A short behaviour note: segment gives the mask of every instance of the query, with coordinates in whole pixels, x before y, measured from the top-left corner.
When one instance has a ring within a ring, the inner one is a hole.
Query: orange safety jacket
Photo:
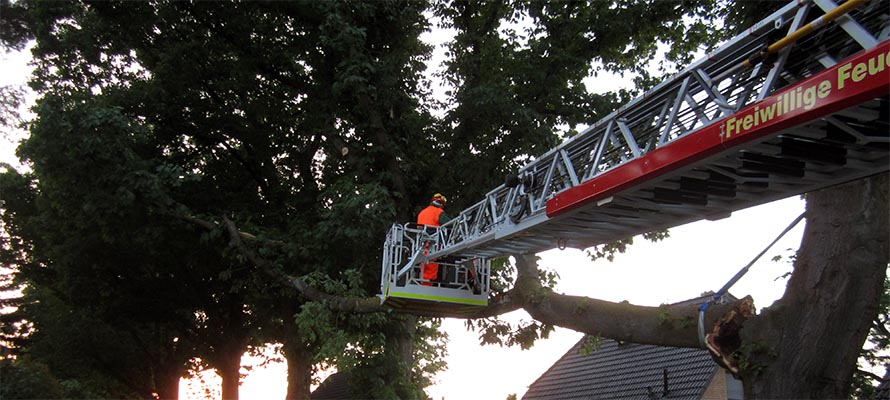
[[[420,224],[432,226],[441,226],[439,219],[444,210],[441,208],[431,204],[419,213],[417,219],[417,223]],[[434,263],[425,263],[422,269],[422,278],[428,281],[435,281],[438,277],[438,264]],[[428,245],[427,243],[424,255],[428,254]],[[432,285],[431,283],[423,282],[422,284],[426,286]]]
[[[432,226],[440,226],[440,216],[445,211],[441,208],[434,205],[430,205],[419,213],[417,219],[417,223],[420,224]]]

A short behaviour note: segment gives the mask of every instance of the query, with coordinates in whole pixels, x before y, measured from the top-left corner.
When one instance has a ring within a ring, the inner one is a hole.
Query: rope
[[[719,301],[736,282],[741,279],[756,262],[774,245],[786,234],[792,229],[804,218],[806,213],[802,213],[787,227],[767,246],[745,266],[732,277],[720,290],[715,293],[713,297],[704,303],[699,308],[699,313],[698,330],[700,345],[705,348],[705,340],[704,319],[705,313],[710,305]]]

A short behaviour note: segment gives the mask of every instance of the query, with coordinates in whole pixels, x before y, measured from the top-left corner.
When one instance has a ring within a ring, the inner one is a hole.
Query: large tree
[[[34,170],[22,175],[9,170],[4,176],[5,193],[21,193],[21,202],[9,202],[4,222],[15,246],[7,249],[22,281],[61,296],[61,304],[100,321],[115,320],[115,329],[144,333],[129,316],[171,326],[159,337],[161,346],[188,347],[172,376],[182,375],[191,356],[217,370],[223,378],[223,397],[237,398],[240,357],[254,338],[283,342],[291,367],[289,396],[307,397],[312,367],[327,336],[294,326],[301,302],[247,267],[239,255],[228,252],[223,229],[206,229],[206,223],[228,216],[263,236],[279,239],[283,270],[300,275],[316,270],[332,279],[355,284],[366,293],[376,288],[377,248],[372,238],[393,220],[410,218],[411,207],[429,188],[421,180],[429,164],[428,119],[420,103],[419,71],[427,50],[417,37],[425,28],[424,3],[374,2],[363,4],[320,2],[234,4],[144,3],[19,3],[14,4],[30,36],[36,38],[34,88],[40,96],[30,137],[18,152]],[[421,379],[412,379],[414,340],[430,336],[398,318],[366,322],[365,331],[391,329],[387,339],[402,344],[405,363],[376,361],[392,355],[374,335],[364,335],[363,355],[350,358],[357,364],[388,364],[393,369],[365,368],[369,374],[392,374],[372,381],[402,397],[413,397]],[[24,354],[37,348],[53,319],[40,319],[26,307],[21,310],[36,327]],[[171,385],[139,384],[166,397],[176,396]],[[25,292],[30,302],[40,303],[44,292]],[[147,369],[142,362],[121,363],[135,371]],[[98,396],[126,397],[132,394],[105,393]],[[76,354],[90,347],[70,347]],[[146,356],[159,357],[158,351],[146,351]]]

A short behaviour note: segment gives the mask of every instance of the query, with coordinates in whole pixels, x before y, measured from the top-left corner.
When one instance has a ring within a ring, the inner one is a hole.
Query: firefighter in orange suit
[[[419,213],[417,219],[417,223],[420,224],[439,227],[451,220],[444,212],[444,208],[447,200],[441,193],[436,193],[432,198],[430,204]],[[434,263],[426,263],[423,268],[422,277],[428,281],[435,281],[438,277],[438,264]],[[423,284],[429,286],[431,283],[424,282]],[[428,254],[428,250],[425,250],[425,255]]]

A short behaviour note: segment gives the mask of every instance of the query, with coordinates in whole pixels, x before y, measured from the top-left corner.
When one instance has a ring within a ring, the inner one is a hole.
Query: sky
[[[731,217],[717,221],[700,221],[671,229],[671,238],[659,243],[650,243],[640,238],[613,262],[602,260],[592,261],[580,250],[553,250],[541,253],[540,267],[556,271],[561,278],[556,288],[558,292],[618,302],[626,300],[633,304],[652,306],[695,298],[704,292],[717,290],[766,246],[796,217],[803,211],[804,203],[798,196],[734,213]],[[526,388],[581,338],[581,333],[559,328],[546,339],[539,340],[530,350],[479,345],[478,333],[467,331],[462,320],[446,319],[442,327],[449,335],[447,370],[438,374],[427,392],[433,399],[505,399],[511,394],[524,395]],[[766,307],[781,296],[786,282],[782,276],[792,269],[786,259],[799,245],[803,229],[801,223],[773,248],[729,291],[738,297],[752,295],[758,308]],[[282,362],[263,363],[261,358],[244,356],[245,376],[241,386],[241,398],[246,399],[284,398],[286,386],[286,365]],[[23,84],[29,75],[28,52],[0,54],[0,85]],[[183,380],[181,387],[181,399],[199,399],[219,394],[218,379],[212,371],[203,375],[204,385],[199,379]],[[18,165],[13,151],[22,133],[4,131],[0,136],[0,161]],[[600,74],[597,91],[614,90],[619,85],[628,85],[627,80]],[[447,40],[449,32],[441,32],[424,38],[436,46]],[[531,320],[524,311],[517,311],[503,317],[512,321]],[[430,63],[437,66],[443,60],[444,49],[438,47]],[[784,256],[780,262],[770,261],[775,254]]]
[[[17,85],[23,85],[25,84],[32,69],[28,64],[31,55],[28,51],[4,53],[0,49],[0,86]],[[0,127],[0,163],[8,163],[17,167],[21,165],[15,156],[15,150],[18,141],[23,137],[24,133],[20,130],[12,130],[5,127]],[[34,99],[33,94],[28,94],[26,101],[33,102]],[[27,114],[27,107],[23,106],[20,111]]]

